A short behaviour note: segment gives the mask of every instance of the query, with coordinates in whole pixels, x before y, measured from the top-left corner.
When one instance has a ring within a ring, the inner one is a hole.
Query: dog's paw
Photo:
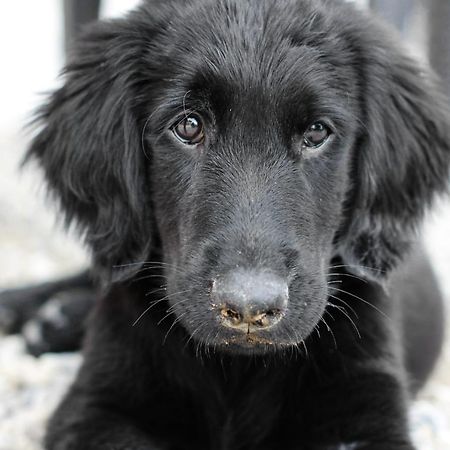
[[[386,442],[378,442],[376,443],[369,443],[361,445],[355,447],[355,450],[417,450],[411,443],[404,442],[400,443]]]
[[[13,308],[6,304],[2,304],[2,298],[0,293],[0,333],[5,334],[11,334],[17,331],[18,328],[20,328],[20,318],[18,312]]]
[[[26,322],[22,330],[28,352],[36,357],[47,352],[60,352],[77,350],[80,346],[84,331],[85,320],[88,315],[94,300],[92,291],[84,289],[63,291],[56,294],[48,300],[40,307],[32,318]]]
[[[337,444],[329,445],[325,444],[314,444],[307,446],[305,450],[360,450],[361,446],[361,444],[357,443],[341,443]]]
[[[342,443],[335,445],[308,447],[308,450],[416,450],[412,444],[404,443],[396,443],[396,444],[384,442],[373,443],[363,442],[355,442],[353,443]]]
[[[42,303],[44,300],[40,292],[32,289],[24,288],[25,289],[20,288],[18,289],[9,289],[0,291],[0,333],[5,334],[13,334],[19,332],[23,324],[34,312]]]
[[[324,450],[358,450],[361,448],[359,444],[357,443],[340,443],[340,444],[333,446],[329,446],[323,449]]]

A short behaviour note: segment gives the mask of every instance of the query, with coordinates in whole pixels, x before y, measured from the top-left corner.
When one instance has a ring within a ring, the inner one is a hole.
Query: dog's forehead
[[[333,60],[333,51],[320,44],[320,39],[336,41],[336,37],[330,35],[329,25],[322,23],[320,19],[321,14],[314,2],[304,0],[266,1],[256,1],[212,0],[208,2],[194,2],[170,23],[169,31],[175,38],[168,57],[175,73],[179,72],[181,78],[201,79],[201,83],[209,85],[226,86],[237,95],[257,89],[264,92],[274,91],[291,95],[290,89],[308,91],[329,88],[333,83],[338,86],[341,81],[337,82],[341,68]]]
[[[273,69],[277,67],[292,47],[294,28],[299,19],[290,20],[286,21],[286,11],[280,11],[274,1],[272,7],[268,7],[268,2],[262,1],[256,2],[250,0],[241,2],[227,1],[213,1],[206,4],[201,3],[191,11],[188,17],[180,16],[172,25],[172,29],[176,30],[177,38],[176,51],[185,53],[187,59],[197,59],[203,62],[211,70],[222,74],[228,71],[233,75],[243,77],[246,71],[250,72],[256,70],[263,76],[268,76]],[[285,4],[290,2],[280,2]]]

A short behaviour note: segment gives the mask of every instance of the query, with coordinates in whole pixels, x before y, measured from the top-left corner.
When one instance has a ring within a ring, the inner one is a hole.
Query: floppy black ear
[[[353,191],[351,216],[341,247],[341,254],[345,262],[361,273],[371,278],[382,278],[404,257],[414,236],[415,229],[420,222],[426,209],[431,203],[435,194],[443,191],[447,188],[450,160],[450,143],[448,101],[427,73],[419,68],[418,64],[406,56],[383,36],[370,38],[366,35],[366,39],[360,51],[361,104],[364,110],[360,137],[355,148],[353,174]]]
[[[40,130],[29,148],[28,158],[36,159],[44,171],[50,190],[58,200],[68,225],[75,224],[93,253],[94,264],[103,276],[110,277],[113,266],[141,261],[148,257],[151,241],[151,214],[146,179],[146,168],[148,164],[141,144],[142,120],[137,99],[142,97],[143,86],[141,61],[152,32],[147,29],[140,32],[136,23],[117,21],[113,23],[99,23],[82,37],[74,50],[71,61],[66,68],[64,85],[53,94],[38,116]],[[120,277],[128,276],[126,271],[114,271],[112,275],[120,273]]]

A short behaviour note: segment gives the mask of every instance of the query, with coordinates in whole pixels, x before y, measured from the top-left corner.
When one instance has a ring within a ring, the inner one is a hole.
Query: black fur
[[[46,440],[48,449],[331,449],[410,450],[406,411],[409,395],[424,383],[438,354],[442,333],[440,295],[420,250],[414,244],[414,232],[435,194],[446,189],[450,158],[448,118],[444,100],[429,76],[398,48],[387,31],[350,6],[335,0],[223,0],[159,1],[148,1],[124,19],[94,25],[78,42],[62,88],[55,92],[40,114],[41,129],[28,153],[43,166],[50,189],[59,201],[68,224],[75,223],[92,251],[95,272],[107,289],[93,314],[85,344],[85,361],[75,383],[51,420]],[[268,271],[289,282],[289,301],[283,319],[273,328],[245,333],[223,326],[210,292],[213,281],[236,269]],[[179,143],[170,127],[194,111],[205,122],[206,142],[196,147]],[[333,133],[322,149],[301,151],[302,135],[312,122],[324,120]],[[409,297],[410,277],[429,283],[426,293],[418,288]],[[426,359],[420,351],[421,344],[427,347]]]

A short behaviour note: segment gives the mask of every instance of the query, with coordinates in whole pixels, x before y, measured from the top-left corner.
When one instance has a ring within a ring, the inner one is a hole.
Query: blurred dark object
[[[0,291],[0,333],[6,334],[17,333],[28,320],[35,316],[37,310],[53,296],[61,291],[92,287],[92,281],[87,270],[74,276],[53,281],[41,284]]]
[[[427,15],[423,23],[426,28],[428,41],[427,51],[427,55],[430,65],[443,81],[443,86],[448,97],[450,98],[450,0],[370,0],[370,8],[387,22],[395,26],[406,38],[409,31],[410,21],[415,11],[419,6],[423,6],[423,13]]]
[[[450,0],[429,0],[430,4],[428,17],[429,35],[429,46],[428,44],[429,60],[432,67],[443,80],[447,95],[450,99]]]
[[[95,300],[95,290],[88,288],[82,288],[60,291],[51,297],[38,309],[33,317],[25,323],[21,331],[25,339],[26,348],[29,353],[34,356],[39,356],[44,353],[51,352],[59,352],[74,351],[80,348],[85,329],[86,322]]]
[[[82,26],[90,22],[97,20],[99,16],[100,0],[64,0],[65,39],[65,44],[66,54],[70,49],[72,41],[79,31]]]
[[[408,21],[413,11],[416,4],[416,0],[370,0],[370,8],[374,11],[388,22],[395,26],[397,29],[403,33],[407,29]]]

